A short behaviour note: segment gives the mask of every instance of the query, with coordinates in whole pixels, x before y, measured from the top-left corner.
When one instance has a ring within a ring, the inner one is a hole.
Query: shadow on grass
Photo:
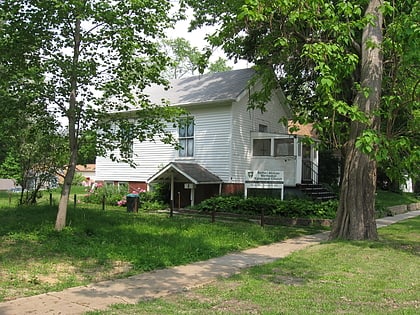
[[[4,240],[0,249],[5,261],[9,266],[18,265],[23,268],[24,262],[30,260],[38,261],[50,257],[60,261],[65,261],[77,268],[76,272],[80,275],[88,277],[92,269],[99,268],[111,269],[115,261],[128,263],[132,267],[121,276],[204,260],[226,254],[233,251],[282,240],[286,238],[317,232],[316,228],[278,227],[262,228],[256,224],[246,223],[223,223],[211,224],[209,220],[184,217],[174,217],[170,219],[165,215],[141,214],[128,213],[123,209],[105,211],[81,207],[68,210],[68,225],[61,233],[54,230],[56,211],[55,207],[21,207],[14,209],[0,209],[0,236]]]
[[[416,217],[411,219],[399,222],[397,224],[393,224],[384,228],[378,229],[379,239],[378,241],[358,241],[348,242],[351,244],[363,248],[389,249],[400,250],[400,251],[415,255],[420,255],[420,217]]]
[[[295,253],[271,264],[256,267],[249,269],[245,274],[252,275],[256,278],[261,278],[274,283],[278,282],[284,284],[299,285],[311,280],[318,280],[328,278],[330,273],[336,272],[342,276],[350,278],[359,273],[359,268],[371,262],[379,268],[375,272],[380,272],[385,269],[380,267],[382,263],[389,268],[396,264],[401,264],[401,260],[407,259],[416,260],[420,253],[420,217],[416,217],[378,230],[379,234],[379,241],[327,241],[318,246],[305,250],[304,253]],[[390,262],[384,262],[386,256],[391,256]],[[238,275],[233,278],[241,279],[242,275]]]

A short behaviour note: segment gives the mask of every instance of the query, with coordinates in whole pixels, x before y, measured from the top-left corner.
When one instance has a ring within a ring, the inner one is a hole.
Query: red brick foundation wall
[[[244,184],[240,183],[224,183],[222,187],[222,194],[225,195],[239,194],[244,193]]]
[[[129,182],[129,192],[137,191],[138,192],[142,190],[145,191],[147,191],[147,183],[143,182]]]
[[[183,183],[174,183],[174,204],[175,208],[181,207],[182,208],[190,206],[191,202],[190,197],[190,189],[185,189]],[[219,195],[219,184],[213,184],[209,185],[197,185],[195,191],[195,204],[198,204],[204,200]],[[244,184],[236,183],[223,183],[221,192],[223,195],[241,194],[244,193]],[[129,182],[129,193],[134,191],[147,190],[147,183],[143,182]],[[114,184],[118,186],[118,181],[115,181]],[[167,200],[168,204],[171,201]],[[169,199],[169,191],[168,193],[168,199]]]
[[[128,192],[130,193],[134,191],[138,191],[137,192],[141,190],[147,191],[147,184],[144,182],[129,182],[128,184],[129,186],[129,190]],[[103,181],[98,181],[95,183],[104,185],[106,183]],[[113,181],[114,186],[118,186],[119,181]],[[127,183],[126,181],[120,181],[123,183]],[[107,183],[109,183],[108,181]]]

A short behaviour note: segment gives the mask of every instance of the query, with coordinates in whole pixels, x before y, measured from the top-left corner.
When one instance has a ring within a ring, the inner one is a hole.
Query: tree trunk
[[[66,225],[67,210],[69,198],[70,195],[72,182],[75,174],[77,162],[78,150],[78,116],[77,112],[81,109],[77,109],[77,86],[78,81],[77,72],[80,49],[81,38],[80,34],[81,30],[81,23],[80,19],[76,19],[75,23],[74,38],[73,63],[73,71],[70,80],[71,90],[69,100],[69,108],[67,112],[68,122],[68,131],[70,156],[69,163],[67,167],[67,171],[65,176],[58,208],[58,212],[56,218],[55,229],[60,232]]]
[[[379,108],[381,95],[383,64],[381,49],[382,41],[382,14],[379,9],[382,4],[383,0],[371,0],[365,13],[375,17],[375,23],[366,25],[363,31],[361,65],[361,90],[355,98],[354,104],[370,118],[369,124],[365,124],[355,121],[351,122],[349,140],[345,146],[345,162],[340,195],[340,200],[337,215],[330,237],[332,239],[343,239],[354,240],[377,239],[377,234],[375,218],[376,169],[376,163],[373,157],[364,153],[356,147],[356,141],[367,128],[377,130],[379,126],[379,119],[375,116],[375,111]],[[364,95],[363,90],[369,91],[368,97]]]
[[[75,172],[76,168],[77,158],[77,152],[72,152],[69,165],[68,165],[62,188],[61,195],[58,207],[58,211],[56,219],[55,228],[57,231],[61,231],[65,227],[66,223],[67,211],[68,203],[71,190],[71,187]]]
[[[366,239],[377,239],[375,216],[376,169],[376,162],[368,156],[355,147],[355,141],[352,141],[346,153],[343,177],[340,192],[340,200],[337,215],[330,238],[335,239],[361,240]]]

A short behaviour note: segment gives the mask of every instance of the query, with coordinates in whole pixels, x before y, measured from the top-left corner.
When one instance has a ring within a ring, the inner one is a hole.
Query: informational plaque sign
[[[281,198],[283,201],[284,189],[284,171],[276,170],[247,170],[245,173],[245,198],[247,198],[247,189],[281,189]]]

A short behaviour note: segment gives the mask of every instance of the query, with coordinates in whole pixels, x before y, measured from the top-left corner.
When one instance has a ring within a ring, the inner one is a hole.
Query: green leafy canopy
[[[221,26],[209,39],[214,46],[221,46],[230,57],[245,59],[256,64],[258,71],[274,72],[296,116],[295,120],[301,123],[312,122],[327,146],[331,148],[343,148],[349,137],[349,126],[351,121],[359,121],[368,129],[358,140],[357,148],[377,159],[381,166],[389,170],[396,168],[389,175],[396,178],[407,173],[419,176],[418,155],[419,140],[418,131],[413,126],[419,106],[418,86],[419,82],[419,1],[402,1],[396,2],[382,1],[379,9],[385,18],[383,42],[381,46],[384,70],[380,110],[368,113],[353,105],[359,92],[367,99],[372,91],[360,82],[361,51],[363,28],[376,22],[375,14],[364,14],[371,0],[349,1],[340,0],[328,1],[310,0],[306,1],[290,0],[238,0],[223,2],[208,0],[199,1],[185,0],[194,8],[195,16],[192,27],[210,24]],[[377,132],[372,122],[381,119],[381,129]],[[374,48],[372,41],[366,40],[366,49]],[[386,157],[394,162],[385,163]],[[272,88],[274,84],[267,84],[268,89]]]

